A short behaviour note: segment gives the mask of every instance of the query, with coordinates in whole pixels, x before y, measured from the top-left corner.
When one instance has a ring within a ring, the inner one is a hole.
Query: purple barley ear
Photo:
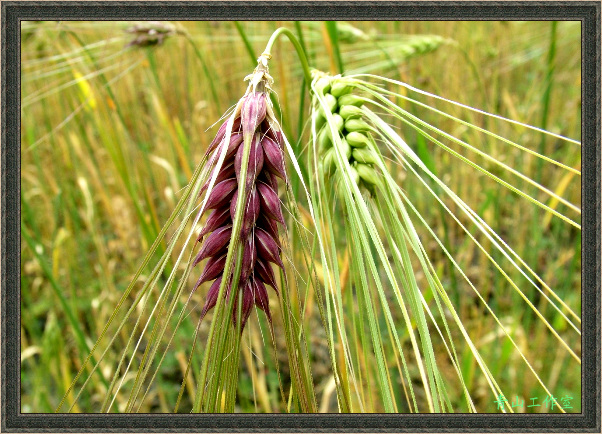
[[[215,280],[211,286],[207,294],[205,304],[202,310],[200,316],[201,321],[208,311],[215,307],[219,293],[219,288],[222,282],[222,278],[221,276]],[[195,286],[195,290],[196,290],[198,286]]]
[[[240,188],[244,189],[246,197],[240,202],[244,204],[240,240],[243,245],[239,283],[237,289],[228,284],[225,289],[226,297],[241,294],[242,304],[235,303],[232,318],[236,326],[238,309],[241,316],[241,331],[243,330],[254,305],[264,311],[271,323],[267,285],[272,286],[278,295],[275,275],[271,262],[283,268],[277,222],[285,224],[278,193],[278,176],[287,182],[283,148],[283,137],[275,120],[267,115],[268,103],[266,92],[252,92],[247,94],[240,102],[240,115],[223,123],[207,151],[209,168],[213,169],[210,176],[216,176],[214,189],[206,195],[206,209],[214,209],[200,233],[198,242],[207,235],[194,261],[194,265],[208,258],[195,289],[204,282],[216,279],[209,289],[201,317],[216,305],[220,284],[231,275],[224,270]],[[244,141],[249,141],[249,157],[246,180],[241,178],[242,158],[245,150]],[[216,175],[215,163],[223,152],[225,156],[222,166]],[[228,121],[233,123],[231,136],[226,134]],[[208,189],[208,183],[201,188],[201,193]]]
[[[267,232],[260,228],[255,228],[255,236],[256,240],[255,243],[257,251],[258,257],[260,257],[264,260],[274,263],[278,265],[284,270],[284,265],[280,257],[280,250],[277,244],[273,239]]]
[[[272,320],[269,308],[269,300],[268,296],[267,289],[261,280],[253,277],[251,279],[254,291],[254,297],[255,305],[261,309],[266,315],[271,324]]]
[[[199,279],[200,284],[210,280],[216,279],[219,275],[223,273],[227,254],[225,254],[220,257],[215,256],[210,258],[207,263]]]
[[[246,179],[245,191],[249,191],[250,187],[255,183],[257,176],[261,173],[264,163],[264,153],[259,138],[259,134],[256,134],[253,138],[250,145]],[[236,178],[240,184],[240,177],[240,173],[242,168],[242,164],[244,149],[244,145],[239,146],[239,147],[235,157],[235,168]]]
[[[267,170],[280,178],[285,179],[286,177],[285,173],[284,156],[280,148],[275,141],[270,138],[271,137],[265,136],[261,142],[264,153],[264,165]]]
[[[229,201],[236,190],[238,184],[235,178],[230,178],[219,183],[215,185],[209,196],[207,200],[206,209],[215,209],[220,208]]]
[[[240,282],[245,282],[249,277],[251,275],[254,268],[257,257],[257,253],[255,243],[255,237],[251,234],[246,238],[244,246],[242,262],[241,267]]]
[[[203,260],[209,257],[218,255],[228,244],[231,238],[232,232],[232,225],[227,225],[216,230],[208,237],[194,261],[193,266],[195,266]]]
[[[264,183],[258,183],[257,188],[261,203],[261,207],[262,211],[266,213],[268,217],[269,217],[283,224],[284,225],[285,223],[281,208],[279,199],[277,194],[271,187]]]
[[[243,222],[241,232],[241,237],[244,238],[250,233],[260,213],[260,200],[255,186],[253,186],[246,203],[243,214]],[[231,220],[234,222],[239,189],[237,190],[232,198],[230,209]]]
[[[254,133],[265,118],[267,109],[266,94],[263,92],[251,92],[246,96],[241,109],[241,121],[243,133],[245,135],[250,135]]]
[[[220,127],[215,137],[209,146],[207,150],[205,155],[207,155],[217,147],[222,141],[224,137],[226,132],[229,119],[226,120]],[[239,131],[241,123],[240,117],[237,117],[233,122],[232,133],[235,133]]]
[[[201,240],[205,234],[212,232],[218,228],[225,225],[226,223],[230,221],[230,212],[228,206],[220,209],[215,209],[208,217],[206,222],[197,239],[197,241],[201,241]]]

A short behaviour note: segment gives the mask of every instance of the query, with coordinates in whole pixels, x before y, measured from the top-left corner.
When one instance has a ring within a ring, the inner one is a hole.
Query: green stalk
[[[324,23],[329,35],[334,54],[336,63],[340,74],[345,70],[340,50],[338,39],[338,33],[336,21],[328,21]]]
[[[214,371],[210,380],[208,399],[214,399],[214,401],[207,405],[205,411],[208,412],[215,412],[219,411],[220,400],[221,392],[224,387],[224,378],[227,385],[226,390],[231,383],[237,384],[228,374],[228,369],[226,369],[226,374],[223,379],[221,375],[223,361],[224,351],[226,347],[232,347],[232,342],[228,340],[228,336],[231,330],[230,324],[234,303],[238,303],[238,319],[236,332],[240,335],[240,325],[242,302],[242,295],[238,285],[241,271],[244,245],[240,242],[237,247],[235,268],[232,279],[232,284],[227,307],[223,315],[217,318],[221,323],[219,328],[217,341],[219,346],[213,360],[215,364]],[[240,346],[240,339],[234,344]],[[235,347],[232,352],[238,352]],[[226,344],[219,345],[222,341]],[[242,204],[236,204],[243,208]],[[241,222],[243,217],[241,213]],[[232,357],[231,353],[228,357]]]
[[[241,24],[235,21],[234,23],[238,32],[242,39],[248,54],[250,58],[251,63],[255,68],[257,60],[255,52],[251,43],[248,37]],[[270,94],[270,98],[275,112],[278,118],[281,119],[282,117],[282,110],[278,101],[273,94]],[[284,132],[288,137],[292,137],[291,132],[288,125],[283,125]]]
[[[301,136],[302,128],[301,126],[302,122],[303,105],[304,105],[305,84],[310,84],[312,80],[308,62],[305,53],[306,51],[304,47],[293,33],[288,28],[280,27],[272,34],[265,48],[264,52],[270,59],[272,47],[275,42],[282,34],[286,35],[289,40],[293,45],[296,51],[298,58],[301,63],[304,76],[301,91],[302,98],[299,121],[299,137]],[[275,109],[279,110],[279,106],[275,98],[272,99]],[[295,146],[295,151],[299,154],[300,150],[298,146]],[[286,131],[288,136],[291,137],[290,131]]]
[[[547,70],[545,82],[545,89],[542,98],[542,115],[540,128],[546,131],[548,122],[550,102],[554,75],[555,65],[556,47],[557,21],[552,21],[551,26],[550,43],[547,61]],[[542,177],[543,163],[541,160],[537,160],[536,177],[537,181],[541,181]],[[540,155],[545,153],[546,136],[542,135],[538,151]],[[533,219],[534,230],[538,223],[537,219]],[[540,231],[535,230],[534,234],[540,234]]]
[[[299,110],[298,126],[297,131],[297,148],[294,150],[298,151],[303,130],[304,118],[305,96],[305,90],[309,84],[304,76],[301,86]],[[305,43],[301,26],[299,22],[295,20],[295,27],[299,40],[300,45],[304,53],[307,53],[307,49]]]
[[[264,51],[265,54],[270,54],[273,45],[275,41],[279,36],[283,34],[287,36],[290,41],[293,45],[297,53],[299,59],[301,63],[305,79],[307,83],[311,83],[311,75],[304,49],[297,38],[295,36],[288,28],[280,27],[273,33],[268,42]]]
[[[230,339],[234,338],[234,351],[229,357],[227,362],[228,368],[225,373],[226,377],[230,380],[227,383],[225,401],[224,412],[233,413],[235,409],[238,382],[239,368],[241,334],[239,330],[233,330],[229,333]],[[240,327],[241,314],[238,313],[238,321],[237,326]],[[242,311],[242,302],[240,302],[238,312]],[[242,300],[242,296],[239,296],[239,300]]]

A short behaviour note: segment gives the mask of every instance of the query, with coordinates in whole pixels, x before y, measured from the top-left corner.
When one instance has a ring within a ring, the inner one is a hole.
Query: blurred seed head
[[[175,34],[176,32],[176,27],[170,23],[155,21],[151,21],[147,22],[138,23],[126,30],[126,32],[134,35],[134,38],[125,46],[137,46],[141,47],[157,45],[161,45],[166,38]]]

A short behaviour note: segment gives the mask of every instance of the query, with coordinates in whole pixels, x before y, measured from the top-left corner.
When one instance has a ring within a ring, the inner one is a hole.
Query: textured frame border
[[[1,249],[0,254],[1,328],[1,431],[6,432],[372,432],[494,432],[600,432],[600,328],[601,254],[600,75],[600,2],[591,2],[290,2],[35,2],[1,1],[1,82],[0,223]],[[582,322],[582,347],[585,354],[582,365],[582,414],[521,415],[517,414],[385,415],[379,414],[261,415],[81,414],[20,414],[20,104],[20,20],[250,20],[576,20],[582,23]]]

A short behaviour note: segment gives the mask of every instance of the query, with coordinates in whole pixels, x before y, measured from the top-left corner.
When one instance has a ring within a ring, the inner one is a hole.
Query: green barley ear
[[[441,45],[452,42],[440,36],[434,35],[414,35],[409,40],[404,43],[400,44],[399,49],[405,59],[418,56],[437,50]]]
[[[317,139],[319,156],[323,158],[322,166],[326,174],[331,175],[337,170],[337,153],[339,153],[349,162],[351,181],[372,191],[378,177],[374,164],[378,161],[377,151],[370,133],[370,127],[362,118],[362,99],[352,93],[354,87],[351,83],[341,79],[330,79],[315,72],[319,76],[315,81],[315,93],[323,99],[330,113],[325,116],[325,107],[316,106],[313,116],[316,120],[315,127],[319,129]],[[343,178],[339,177],[341,183]]]
[[[328,328],[344,348],[345,376],[340,366],[335,366],[336,384],[341,396],[368,380],[360,374],[364,368],[356,363],[365,351],[374,352],[375,383],[384,410],[391,413],[399,410],[391,379],[393,371],[406,383],[404,407],[414,411],[454,412],[450,404],[450,388],[442,372],[442,364],[453,366],[457,377],[453,383],[465,400],[467,411],[476,411],[469,384],[460,367],[471,357],[478,366],[493,398],[511,392],[502,390],[465,326],[428,255],[416,225],[424,225],[452,264],[483,303],[501,332],[522,360],[534,380],[547,394],[550,390],[506,328],[419,212],[397,180],[399,171],[414,176],[454,219],[515,290],[524,297],[523,292],[477,239],[448,208],[430,186],[433,182],[441,191],[477,229],[476,235],[487,238],[499,254],[509,258],[516,255],[491,228],[433,173],[425,165],[390,123],[398,121],[525,199],[579,229],[580,225],[572,218],[555,210],[446,145],[431,134],[435,133],[465,147],[514,174],[514,170],[474,147],[427,123],[394,103],[391,97],[400,98],[422,107],[430,107],[399,93],[391,92],[363,78],[367,78],[416,90],[402,83],[373,76],[331,77],[314,70],[312,139],[309,152],[315,178],[312,192],[314,204],[325,224],[316,228],[320,237],[327,239],[345,238],[351,260],[348,284],[354,289],[355,297],[342,295],[351,293],[337,277],[337,246],[323,243],[322,268],[335,271],[335,277],[325,280],[324,298],[334,315],[327,316]],[[544,282],[520,259],[511,262],[539,291],[579,335],[578,316],[544,283],[546,293],[534,281]],[[527,304],[577,364],[581,362],[578,353],[555,329],[552,323],[527,299]],[[574,169],[464,121],[433,109],[438,113],[567,170]],[[396,369],[386,363],[383,347],[395,354]],[[460,357],[455,348],[459,335],[468,350]],[[342,209],[345,225],[336,225],[335,209]],[[359,327],[351,331],[338,322],[341,317]],[[578,209],[556,194],[544,190],[579,214]],[[358,397],[351,410],[371,405]],[[447,354],[435,350],[434,341],[444,342]],[[426,398],[426,407],[420,407],[416,398],[418,393]],[[417,366],[419,382],[410,372],[410,365]],[[428,50],[430,46],[425,41],[415,50]],[[428,292],[435,302],[427,304],[424,294]],[[523,175],[522,179],[540,188],[539,184]],[[345,120],[342,130],[338,125],[337,115]],[[513,412],[512,406],[505,402],[503,411]],[[402,318],[403,329],[395,318]],[[344,152],[349,145],[352,153]],[[323,126],[317,122],[322,116]]]

